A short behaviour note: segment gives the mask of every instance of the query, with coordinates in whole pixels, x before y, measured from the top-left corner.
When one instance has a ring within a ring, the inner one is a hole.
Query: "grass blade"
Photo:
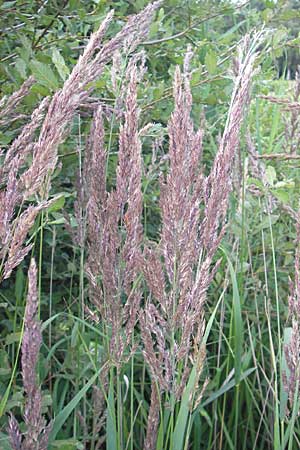
[[[103,369],[104,366],[102,366],[99,371],[94,374],[90,379],[81,389],[75,396],[64,408],[56,417],[54,420],[53,426],[50,434],[49,441],[50,442],[54,440],[64,424],[70,415],[81,400],[85,395],[90,388],[92,386]]]
[[[195,364],[191,372],[188,383],[183,394],[179,411],[174,431],[172,450],[182,450],[186,428],[190,411],[191,398],[192,398],[194,389],[199,375],[197,372],[197,364]],[[205,345],[207,341],[214,320],[220,303],[222,298],[222,295],[218,301],[216,306],[207,324],[205,332],[203,339],[203,345]]]

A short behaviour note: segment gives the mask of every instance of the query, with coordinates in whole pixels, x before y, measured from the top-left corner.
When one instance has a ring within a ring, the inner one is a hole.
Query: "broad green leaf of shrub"
[[[26,79],[27,77],[27,66],[25,62],[22,58],[18,58],[15,63],[15,67],[16,69],[23,79]]]
[[[69,68],[67,66],[63,57],[60,53],[57,48],[54,48],[52,51],[52,60],[62,80],[65,81],[68,76],[69,76],[70,72]]]
[[[281,189],[272,189],[272,194],[280,201],[285,204],[289,202],[289,192],[287,190]]]
[[[49,206],[49,208],[47,208],[47,211],[50,212],[58,211],[62,209],[65,203],[65,197],[64,195],[60,195],[58,199]]]
[[[274,181],[275,182],[277,177],[275,168],[272,166],[267,166],[266,170],[265,172],[268,183],[272,186],[274,185]]]
[[[211,50],[207,52],[205,56],[205,65],[207,69],[208,73],[212,75],[216,73],[217,67],[217,57],[216,53]]]
[[[31,61],[30,66],[33,75],[38,82],[44,86],[51,90],[57,90],[59,86],[58,80],[57,79],[54,73],[50,67],[46,64],[36,60],[32,60],[34,61]]]

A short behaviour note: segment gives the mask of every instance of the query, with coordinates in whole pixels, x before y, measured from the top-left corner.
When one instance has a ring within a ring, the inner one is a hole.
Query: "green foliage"
[[[232,198],[227,230],[220,255],[222,262],[210,289],[207,313],[207,361],[200,379],[194,365],[181,403],[176,405],[172,449],[272,449],[297,448],[300,431],[296,409],[291,412],[291,421],[285,413],[288,401],[279,373],[277,380],[278,392],[274,389],[275,371],[286,370],[284,346],[290,340],[290,329],[287,323],[288,277],[293,274],[295,229],[292,220],[285,212],[284,207],[298,208],[300,185],[297,160],[266,159],[265,181],[248,172],[249,161],[246,140],[242,139],[237,185]],[[158,207],[160,174],[165,172],[166,134],[167,121],[173,108],[171,81],[176,65],[182,65],[187,46],[191,45],[194,52],[191,81],[194,103],[192,115],[197,125],[205,115],[204,163],[208,169],[214,157],[220,132],[223,128],[233,82],[228,75],[237,45],[248,31],[266,26],[267,38],[259,60],[260,70],[255,76],[252,101],[247,125],[260,156],[284,153],[290,144],[286,139],[285,128],[289,113],[259,96],[291,97],[296,67],[299,62],[299,2],[290,0],[252,0],[241,6],[229,1],[168,0],[160,7],[144,45],[148,70],[139,92],[139,102],[142,110],[141,127],[151,121],[154,125],[143,138],[143,161],[144,227],[147,237],[153,240],[159,237],[160,219]],[[93,426],[93,404],[91,387],[95,382],[101,390],[99,373],[103,348],[100,342],[106,331],[83,321],[80,301],[82,268],[80,251],[73,243],[65,226],[67,213],[73,232],[79,228],[74,216],[75,188],[80,157],[89,129],[92,111],[83,107],[72,125],[70,137],[59,149],[59,165],[52,182],[52,193],[61,193],[60,198],[45,211],[45,221],[32,230],[30,239],[35,242],[34,255],[42,254],[40,286],[44,338],[39,370],[40,379],[43,383],[44,413],[55,418],[51,438],[51,449],[81,450],[86,443],[94,450],[97,446],[89,432]],[[43,2],[15,0],[0,2],[1,14],[0,82],[2,95],[10,95],[32,74],[37,82],[16,111],[21,116],[1,130],[0,143],[5,150],[43,98],[54,93],[63,85],[89,37],[110,9],[114,7],[117,20],[112,23],[108,35],[114,35],[129,14],[139,11],[148,1],[89,1],[79,0]],[[0,361],[0,407],[1,419],[0,448],[11,449],[6,434],[7,413],[12,412],[19,417],[23,415],[24,397],[21,385],[19,353],[27,285],[27,260],[19,266],[12,278],[2,283],[0,293],[1,332]],[[107,449],[142,449],[149,407],[149,378],[139,350],[132,368],[130,359],[121,373],[110,373],[107,403]],[[115,185],[118,124],[113,120],[106,124],[106,144],[110,149],[107,176],[110,189]],[[111,107],[117,104],[109,71],[105,71],[102,78],[96,83],[95,96]],[[157,448],[164,449],[172,420],[167,408],[162,412]],[[194,410],[190,405],[194,383],[204,384],[205,378],[211,379],[203,398]],[[152,161],[152,141],[161,141],[157,148],[156,160]],[[243,202],[236,201],[242,189]],[[278,324],[283,336],[282,342],[277,330]],[[279,425],[278,435],[271,431]],[[118,408],[123,410],[121,420]]]

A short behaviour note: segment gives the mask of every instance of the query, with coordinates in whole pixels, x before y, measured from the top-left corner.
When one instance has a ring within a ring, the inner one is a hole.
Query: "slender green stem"
[[[134,355],[132,355],[131,362],[131,369],[130,390],[130,450],[134,450],[134,436],[133,432],[134,426]],[[134,348],[134,334],[132,334],[132,348]]]
[[[122,394],[121,385],[120,374],[118,370],[117,371],[117,425],[118,429],[117,430],[117,434],[118,450],[123,450],[123,435],[122,416],[123,418],[122,409]]]
[[[53,291],[53,284],[54,264],[54,260],[56,241],[56,228],[54,225],[52,233],[52,242],[51,259],[50,280],[49,301],[49,318],[53,317],[52,316]],[[52,320],[49,325],[49,334],[48,345],[51,350],[52,346]],[[51,363],[51,359],[49,362],[50,366],[49,371],[49,387],[51,393],[52,391],[52,376],[51,374],[52,370]]]
[[[39,298],[38,309],[38,317],[40,320],[41,305],[42,285],[42,271],[43,251],[43,237],[44,217],[44,212],[42,209],[40,216],[40,239],[39,254],[39,258],[38,279],[38,294]]]

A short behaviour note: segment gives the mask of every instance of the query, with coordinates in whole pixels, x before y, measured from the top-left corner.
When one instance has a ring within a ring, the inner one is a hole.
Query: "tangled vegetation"
[[[1,2],[0,76],[1,80],[0,153],[0,448],[4,450],[199,450],[298,449],[300,444],[299,410],[300,406],[300,223],[298,170],[300,135],[300,67],[298,29],[300,10],[297,0],[227,0],[91,1],[76,0],[35,2],[17,0]]]

